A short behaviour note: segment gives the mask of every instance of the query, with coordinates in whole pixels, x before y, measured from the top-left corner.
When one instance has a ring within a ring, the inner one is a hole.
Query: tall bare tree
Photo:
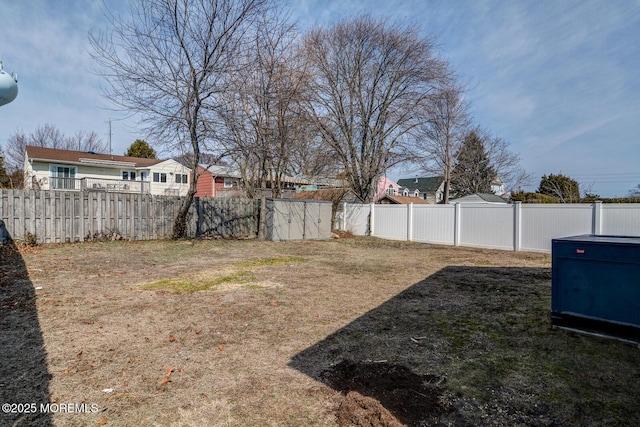
[[[414,25],[392,24],[365,16],[348,21],[342,21],[329,28],[315,28],[305,38],[305,52],[313,77],[310,96],[307,105],[315,126],[325,142],[334,150],[342,165],[346,179],[355,193],[365,201],[373,200],[377,179],[389,168],[406,159],[408,143],[416,139],[415,130],[426,116],[434,92],[448,72],[447,64],[434,56],[434,42],[422,36]]]
[[[244,47],[245,37],[258,17],[262,16],[270,5],[269,0],[225,0],[207,1],[185,0],[141,0],[131,5],[129,19],[117,16],[107,10],[105,14],[111,26],[111,31],[89,36],[95,58],[107,83],[106,96],[122,109],[137,114],[148,135],[169,148],[190,155],[193,178],[189,190],[175,219],[173,229],[173,238],[185,237],[187,233],[187,217],[196,189],[200,153],[205,150],[215,152],[217,135],[223,95],[229,90],[229,77],[238,71],[236,57]]]
[[[459,150],[461,142],[470,123],[469,108],[464,96],[464,87],[452,79],[447,81],[433,96],[427,119],[420,128],[422,137],[416,145],[414,158],[419,162],[421,168],[425,171],[443,176],[444,186],[443,203],[448,204],[450,195],[452,171],[455,165],[455,159],[454,154]]]
[[[333,149],[322,141],[320,137],[311,126],[307,126],[303,130],[301,138],[295,146],[295,150],[290,153],[290,168],[292,175],[300,175],[311,179],[320,180],[323,178],[336,178],[342,171],[341,163]],[[310,124],[311,120],[306,122]]]
[[[300,98],[306,86],[307,75],[304,61],[297,55],[295,27],[280,10],[274,10],[272,14],[264,15],[254,34],[251,47],[246,48],[241,57],[246,65],[230,79],[234,89],[227,99],[227,128],[229,132],[230,151],[240,169],[247,192],[250,196],[259,196],[262,204],[258,237],[263,238],[266,207],[266,190],[268,182],[274,198],[282,195],[284,178],[290,169],[290,157],[304,136],[303,112],[300,106]]]
[[[60,149],[84,151],[105,152],[108,148],[108,144],[101,140],[99,136],[94,132],[77,131],[72,137],[65,136],[56,126],[49,124],[45,124],[36,128],[32,133],[27,134],[22,131],[17,131],[9,137],[6,146],[6,166],[8,170],[12,172],[19,171],[23,169],[27,145]]]
[[[532,177],[521,165],[519,155],[511,151],[507,142],[502,138],[491,136],[487,131],[476,127],[476,131],[484,141],[484,145],[490,160],[492,166],[496,173],[496,178],[500,178],[505,185],[505,192],[514,192],[531,183]]]

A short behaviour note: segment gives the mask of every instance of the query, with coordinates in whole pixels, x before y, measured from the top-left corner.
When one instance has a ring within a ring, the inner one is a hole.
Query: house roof
[[[240,172],[236,169],[228,166],[216,165],[212,165],[205,169],[206,171],[210,173],[214,176],[220,177],[241,178]],[[200,166],[204,169],[202,165]]]
[[[489,193],[474,193],[476,194],[469,195],[452,200],[451,203],[504,203],[502,204],[508,203],[508,201],[497,195]]]
[[[398,186],[404,187],[414,192],[416,188],[422,193],[431,193],[436,192],[441,185],[444,179],[442,176],[437,176],[433,177],[414,178],[408,179],[399,179],[397,182]]]
[[[230,166],[214,165],[210,166],[205,169],[203,165],[199,167],[217,177],[227,177],[240,179],[242,176],[239,169]],[[305,178],[301,177],[293,177],[285,175],[281,178],[281,182],[285,183],[298,184],[311,184],[312,182]]]
[[[385,199],[389,200],[393,204],[430,204],[426,200],[416,197],[389,195],[388,194],[383,197],[379,199],[378,203],[379,202]]]
[[[43,147],[27,146],[26,151],[28,158],[34,160],[54,161],[59,162],[106,166],[139,167],[148,167],[162,162],[165,160],[122,156],[81,151],[56,149]]]
[[[337,201],[335,200],[341,201],[346,198],[354,201],[363,202],[358,197],[353,191],[349,189],[339,188],[334,188],[330,189],[322,189],[310,191],[302,191],[295,194],[292,198],[295,199],[318,200]]]

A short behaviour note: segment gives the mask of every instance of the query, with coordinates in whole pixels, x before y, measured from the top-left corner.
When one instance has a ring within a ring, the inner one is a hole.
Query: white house
[[[24,167],[24,180],[26,189],[103,191],[183,196],[188,192],[191,174],[189,169],[172,159],[165,160],[141,158],[79,151],[27,146]]]

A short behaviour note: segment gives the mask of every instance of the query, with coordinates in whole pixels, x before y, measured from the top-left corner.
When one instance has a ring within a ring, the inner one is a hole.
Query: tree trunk
[[[189,190],[186,196],[183,200],[178,212],[174,220],[172,235],[172,239],[179,239],[188,238],[188,228],[187,224],[188,214],[192,204],[196,190],[197,176],[194,174]]]
[[[259,221],[258,236],[258,240],[263,241],[265,240],[266,215],[266,182],[263,178],[260,190],[261,194],[260,195],[260,202]]]
[[[197,190],[198,170],[200,155],[198,143],[192,143],[194,149],[194,153],[191,167],[192,177],[187,195],[183,201],[177,214],[174,220],[172,235],[172,239],[179,239],[188,238],[188,231],[187,222],[189,210],[193,202],[194,196]]]

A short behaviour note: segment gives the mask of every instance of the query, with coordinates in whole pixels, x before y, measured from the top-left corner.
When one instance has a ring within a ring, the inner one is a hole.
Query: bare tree
[[[506,192],[514,192],[531,183],[532,179],[531,174],[525,171],[520,164],[520,157],[509,149],[509,145],[504,139],[491,136],[488,132],[478,128],[476,131],[480,134],[483,141],[492,166],[496,172],[497,178],[500,178],[505,185]]]
[[[633,197],[637,198],[640,197],[640,184],[637,184],[636,186],[629,190],[627,196],[629,197]]]
[[[299,175],[317,180],[324,178],[336,178],[342,171],[340,161],[332,148],[323,142],[319,135],[315,133],[312,127],[308,126],[303,131],[294,151],[290,153],[290,166],[292,175]]]
[[[118,16],[107,10],[105,14],[112,28],[110,32],[89,36],[95,58],[108,85],[105,95],[118,106],[127,111],[138,114],[141,123],[150,136],[174,151],[190,154],[193,180],[174,222],[173,238],[181,238],[187,235],[187,216],[196,190],[200,153],[205,150],[213,153],[216,149],[217,135],[223,95],[229,90],[229,77],[238,71],[236,57],[243,47],[245,36],[258,17],[263,15],[270,4],[269,0],[229,0],[207,1],[173,0],[143,0],[131,5],[129,20]]]
[[[259,196],[262,204],[258,237],[264,237],[264,222],[266,210],[266,189],[269,182],[273,197],[280,197],[283,190],[283,180],[290,168],[290,157],[301,139],[305,129],[300,101],[300,97],[306,85],[307,76],[304,63],[297,54],[295,27],[280,10],[264,15],[255,32],[251,47],[245,50],[241,58],[246,65],[230,79],[234,89],[227,99],[226,125],[229,132],[229,149],[241,172],[245,189],[250,196]]]
[[[319,28],[312,30],[305,38],[305,54],[314,77],[307,106],[314,124],[324,141],[334,150],[342,165],[346,178],[354,192],[365,201],[373,200],[377,179],[389,168],[406,159],[408,143],[414,140],[416,128],[426,117],[432,95],[448,72],[446,63],[433,56],[434,44],[432,40],[422,37],[415,26],[397,23],[389,26],[386,21],[365,16],[349,21],[342,21],[327,29]]]
[[[27,144],[32,146],[84,151],[103,152],[107,150],[108,144],[102,141],[95,132],[78,131],[73,136],[69,137],[65,136],[58,128],[50,124],[46,124],[36,128],[31,134],[27,134],[22,131],[17,131],[9,137],[6,147],[6,165],[8,170],[12,172],[23,170]]]
[[[449,200],[451,185],[452,172],[455,165],[455,159],[454,154],[459,150],[462,139],[469,126],[470,121],[468,104],[464,97],[464,87],[451,79],[433,95],[427,119],[420,128],[421,137],[416,145],[414,158],[419,162],[421,168],[425,171],[443,176],[444,186],[443,203],[447,204]]]

